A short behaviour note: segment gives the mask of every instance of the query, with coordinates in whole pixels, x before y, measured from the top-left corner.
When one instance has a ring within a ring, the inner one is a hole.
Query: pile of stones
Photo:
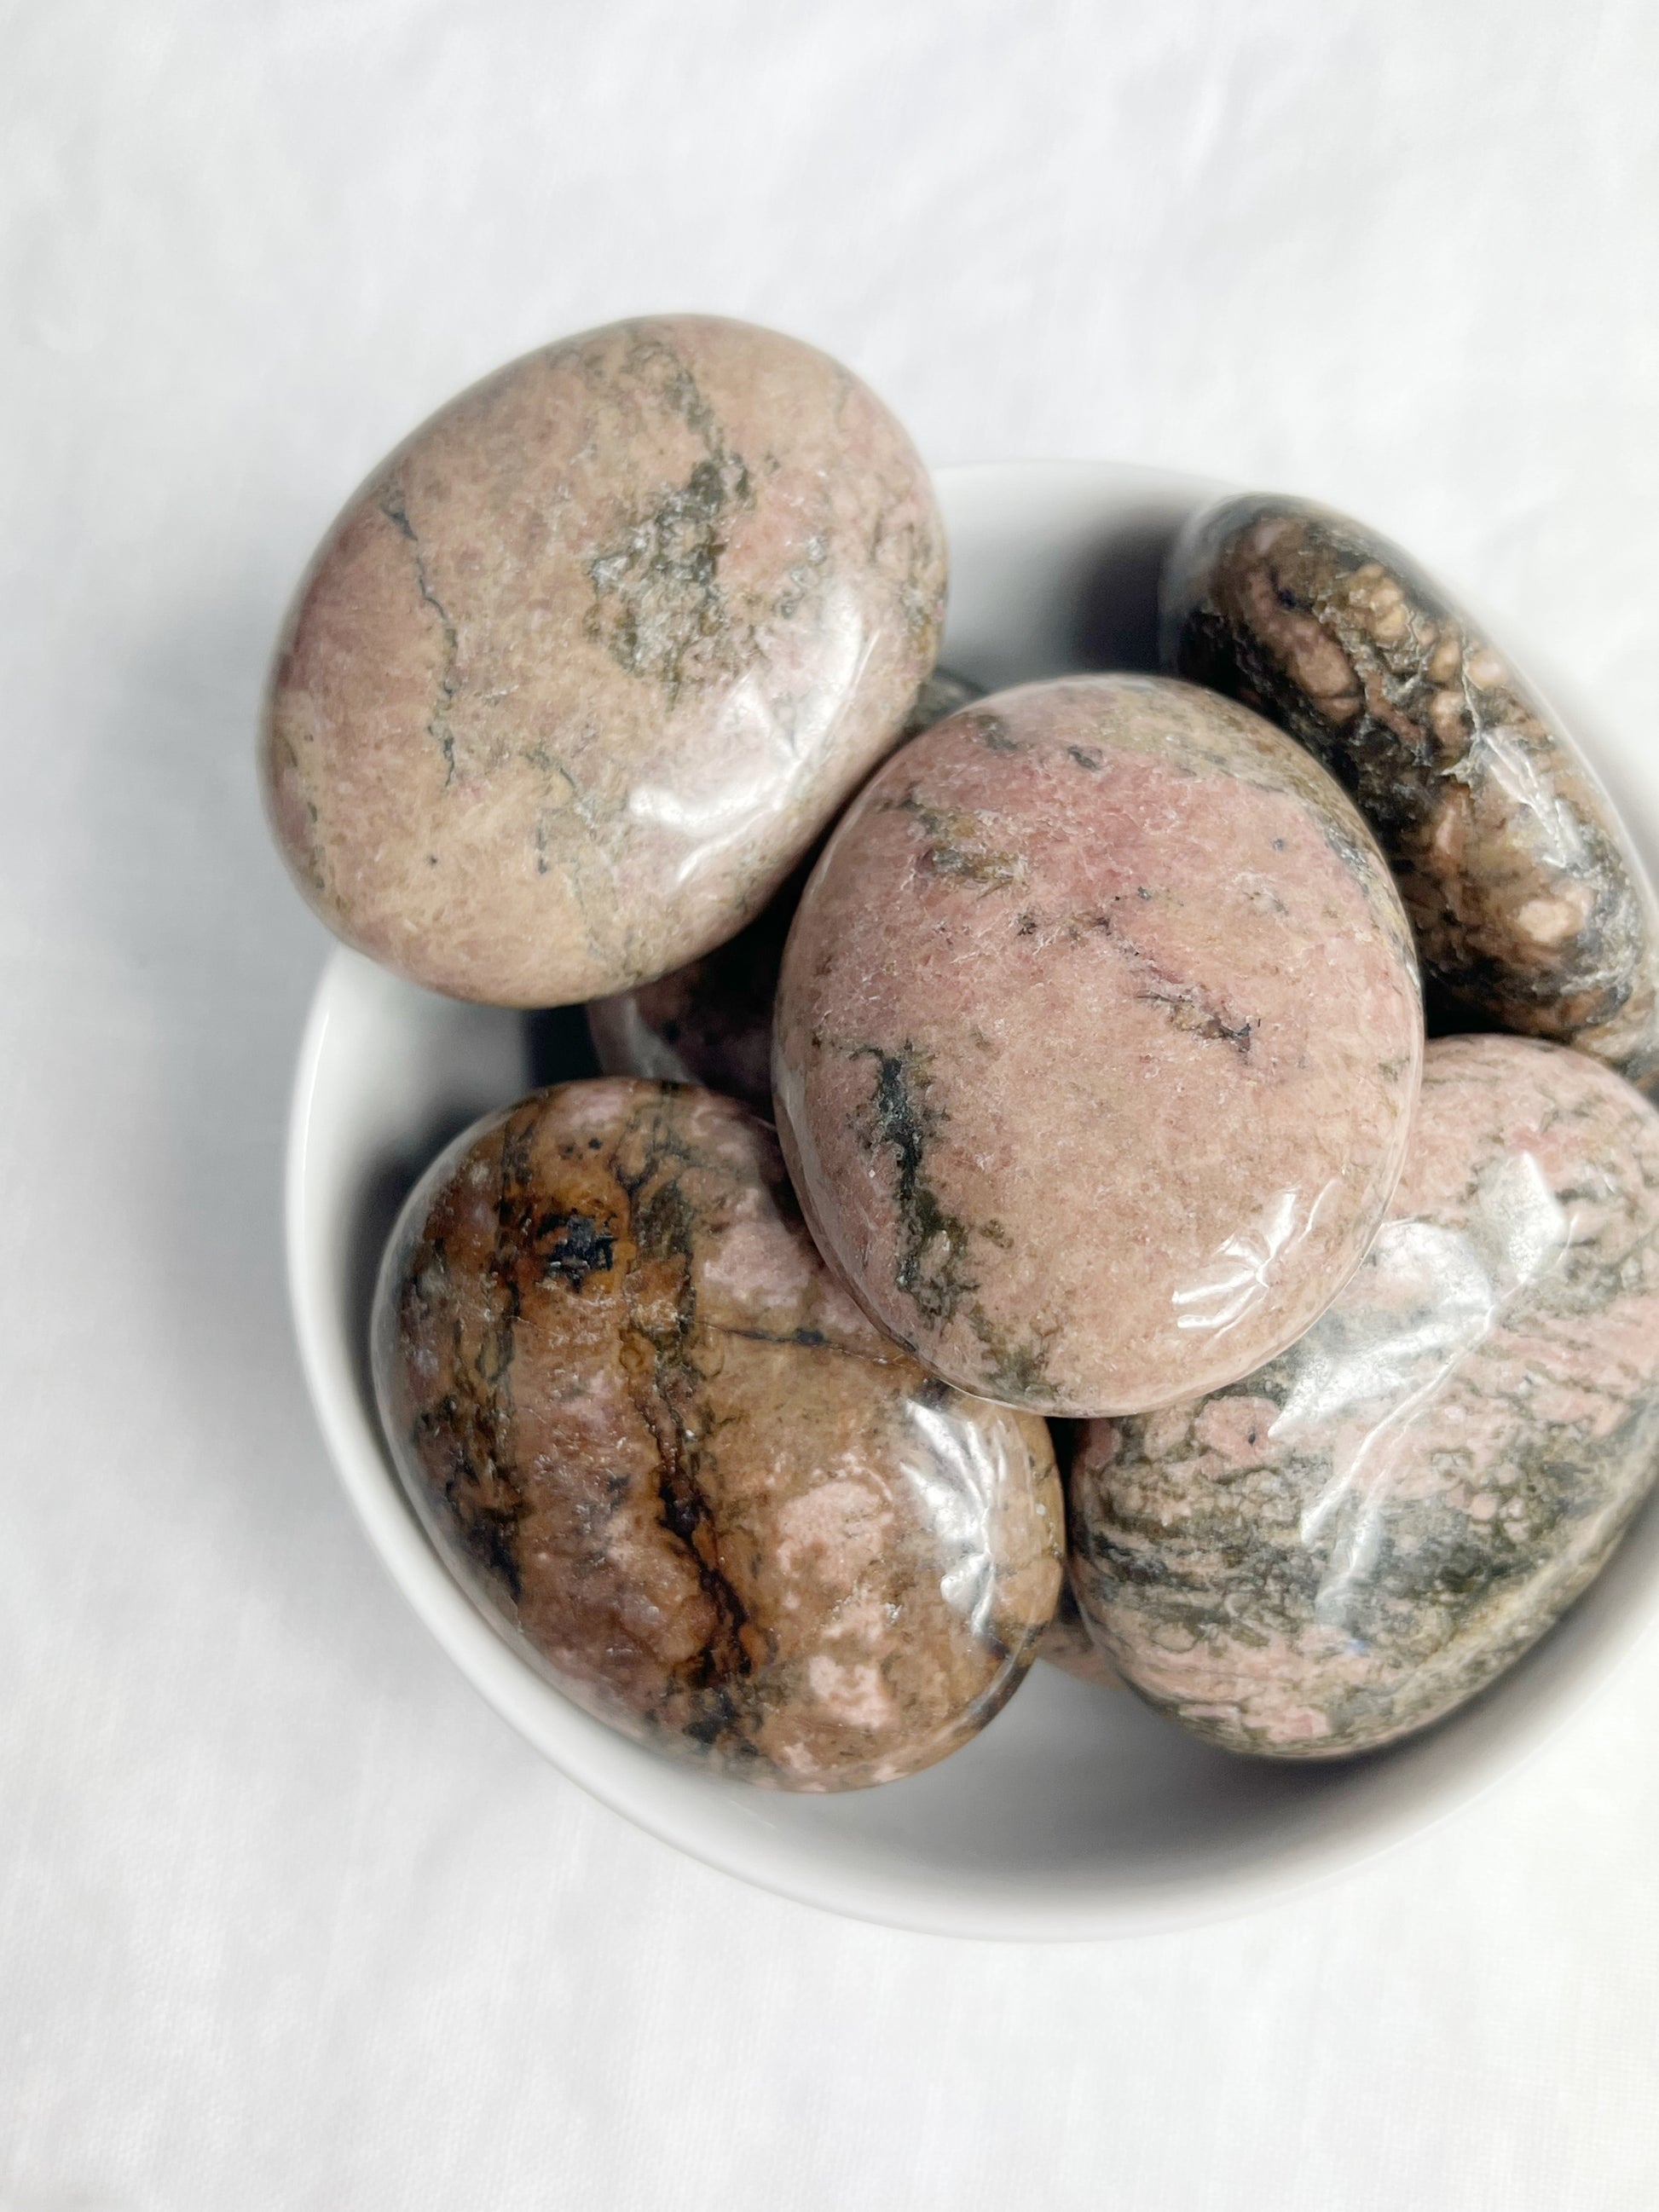
[[[1291,498],[1232,498],[1190,519],[1163,577],[1163,673],[1081,672],[988,696],[936,665],[946,594],[946,538],[929,479],[901,425],[858,378],[810,346],[735,322],[684,316],[622,323],[533,353],[462,395],[393,453],[342,513],[303,580],[276,652],[261,743],[269,818],[300,890],[346,942],[429,989],[511,1008],[585,1004],[601,1074],[538,1091],[466,1132],[412,1192],[386,1251],[374,1317],[373,1367],[389,1449],[437,1547],[503,1632],[569,1697],[639,1741],[764,1787],[844,1790],[908,1775],[969,1741],[1043,1656],[1131,1687],[1176,1722],[1239,1753],[1306,1759],[1362,1753],[1443,1717],[1546,1632],[1610,1554],[1659,1465],[1659,921],[1623,827],[1560,724],[1468,619],[1394,546],[1336,515]]]

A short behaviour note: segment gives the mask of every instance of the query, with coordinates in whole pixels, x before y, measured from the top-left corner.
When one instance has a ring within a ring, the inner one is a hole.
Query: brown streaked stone
[[[377,1392],[398,1467],[429,1530],[459,1576],[562,1690],[626,1735],[762,1785],[811,1791],[861,1787],[923,1768],[971,1738],[1018,1685],[1060,1592],[1064,1507],[1043,1424],[957,1393],[931,1377],[872,1328],[824,1268],[802,1224],[769,1127],[734,1103],[705,1091],[604,1079],[539,1092],[470,1133],[436,1164],[407,1206],[383,1267],[374,1335]]]

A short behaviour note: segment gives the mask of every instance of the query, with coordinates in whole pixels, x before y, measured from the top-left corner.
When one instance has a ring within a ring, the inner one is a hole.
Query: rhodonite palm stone
[[[803,864],[757,918],[735,937],[701,959],[635,990],[592,1002],[586,1012],[591,1039],[603,1072],[697,1084],[739,1099],[768,1119],[772,1114],[770,1066],[773,1011],[784,945],[810,864]],[[924,685],[896,741],[902,743],[979,696],[976,685],[937,670]]]
[[[436,1164],[407,1205],[380,1273],[373,1352],[382,1419],[405,1484],[445,1558],[504,1632],[576,1702],[635,1739],[757,1784],[803,1790],[842,1790],[886,1781],[933,1763],[973,1736],[1020,1683],[1060,1589],[1064,1512],[1048,1435],[1042,1422],[951,1391],[880,1335],[830,1278],[802,1226],[769,1127],[732,1101],[696,1091],[605,1079],[539,1092],[468,1133]]]
[[[1421,1060],[1421,1009],[1407,921],[1376,843],[1333,779],[1279,732],[1230,701],[1153,677],[1061,679],[999,694],[921,734],[878,773],[837,828],[805,890],[786,951],[776,1014],[773,1084],[784,1152],[818,1244],[881,1326],[957,1386],[1048,1413],[1141,1411],[1235,1379],[1302,1334],[1358,1265],[1398,1179]]]
[[[462,997],[518,1006],[561,1004],[623,989],[688,962],[736,933],[760,909],[894,738],[934,659],[946,580],[943,529],[927,475],[900,424],[857,377],[807,344],[732,320],[676,316],[624,322],[547,347],[504,368],[448,404],[379,466],[328,532],[288,617],[273,670],[261,756],[269,815],[295,881],[318,913],[347,942],[423,984]]]
[[[1164,659],[1172,672],[1231,695],[1278,722],[1338,775],[1377,834],[1403,890],[1431,994],[1447,1001],[1446,1026],[1486,1025],[1577,1045],[1645,1086],[1659,1081],[1659,915],[1643,870],[1607,798],[1561,724],[1468,617],[1395,546],[1356,523],[1300,500],[1247,495],[1196,514],[1172,550],[1163,583]]]
[[[1330,1310],[1291,1351],[1227,1390],[1134,1420],[1091,1424],[1071,1472],[1073,1587],[1096,1634],[1131,1684],[1166,1714],[1230,1749],[1291,1758],[1328,1758],[1385,1744],[1443,1716],[1483,1688],[1547,1630],[1602,1565],[1651,1484],[1659,1458],[1659,1113],[1635,1090],[1589,1056],[1536,1041],[1482,1036],[1431,1043],[1411,1152],[1389,1217],[1361,1268]]]

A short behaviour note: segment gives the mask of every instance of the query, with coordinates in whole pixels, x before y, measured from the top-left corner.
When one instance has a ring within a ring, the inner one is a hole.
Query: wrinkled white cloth
[[[1449,1825],[1328,1890],[1234,1923],[1116,1946],[994,1948],[848,1925],[742,1889],[633,1832],[559,1779],[467,1690],[401,1604],[335,1489],[290,1352],[279,1250],[279,1147],[299,1022],[325,945],[266,846],[250,764],[264,655],[299,566],[346,490],[404,429],[465,381],[532,342],[637,309],[705,307],[793,329],[848,360],[895,404],[930,459],[1114,455],[1304,490],[1358,511],[1475,591],[1592,703],[1626,760],[1651,747],[1659,537],[1658,16],[1640,0],[1396,0],[951,4],[951,0],[618,0],[453,6],[395,0],[18,0],[0,11],[0,2207],[6,2212],[527,2212],[1087,2207],[1090,2212],[1649,2212],[1659,2199],[1656,1641],[1540,1759]]]

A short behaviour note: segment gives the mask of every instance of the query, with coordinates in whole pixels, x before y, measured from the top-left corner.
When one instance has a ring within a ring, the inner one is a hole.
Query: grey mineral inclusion
[[[1659,912],[1641,864],[1609,801],[1559,720],[1461,610],[1399,549],[1358,523],[1301,500],[1252,494],[1228,500],[1191,518],[1170,556],[1163,580],[1163,656],[1166,668],[1255,707],[1310,749],[1352,793],[1388,854],[1413,922],[1435,1027],[1449,1030],[1488,1026],[1577,1045],[1646,1088],[1659,1084]]]
[[[1071,1479],[1072,1580],[1091,1629],[1131,1684],[1161,1711],[1227,1748],[1285,1758],[1328,1758],[1380,1746],[1431,1723],[1479,1692],[1549,1628],[1601,1566],[1651,1485],[1659,1459],[1659,1110],[1589,1056],[1535,1041],[1488,1036],[1431,1042],[1413,1146],[1390,1214],[1359,1272],[1318,1323],[1288,1352],[1229,1389],[1139,1419],[1090,1425]]]

